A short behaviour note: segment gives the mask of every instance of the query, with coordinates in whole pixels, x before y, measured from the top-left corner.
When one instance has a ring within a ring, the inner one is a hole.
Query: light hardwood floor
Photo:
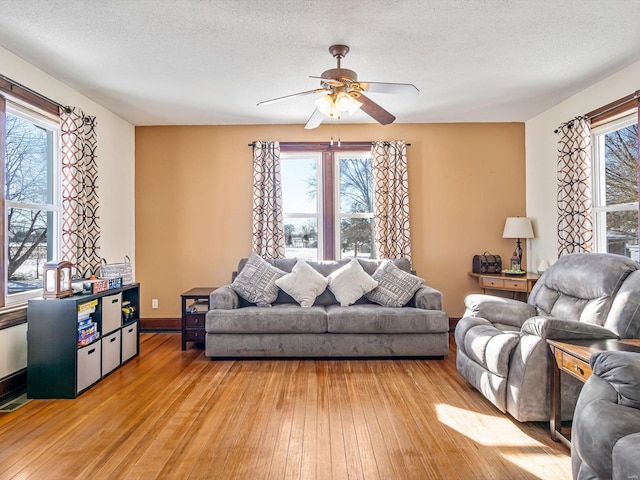
[[[74,400],[35,400],[13,413],[0,414],[0,479],[155,479],[408,479],[571,479],[569,450],[549,440],[548,423],[520,424],[498,411],[456,374],[454,344],[446,360],[210,360],[195,346],[182,353],[179,334],[142,334],[141,355]]]

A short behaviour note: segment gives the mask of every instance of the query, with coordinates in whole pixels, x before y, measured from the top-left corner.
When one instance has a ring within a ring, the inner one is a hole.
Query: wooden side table
[[[468,275],[477,279],[483,295],[488,290],[508,291],[513,293],[514,297],[518,294],[523,294],[525,301],[537,281],[541,276],[533,273],[527,273],[520,276],[508,276],[504,274],[487,274],[468,272]]]
[[[550,391],[550,431],[552,439],[561,442],[570,448],[571,426],[563,427],[561,411],[561,373],[564,372],[584,383],[593,374],[589,362],[591,355],[597,352],[610,350],[640,352],[640,339],[624,339],[620,340],[611,339],[607,340],[573,340],[569,341],[547,340],[550,350],[551,360],[549,365]]]
[[[182,319],[181,326],[182,350],[186,350],[186,342],[203,342],[205,338],[205,319],[206,313],[209,309],[209,296],[218,287],[197,287],[189,290],[181,295],[181,305]]]

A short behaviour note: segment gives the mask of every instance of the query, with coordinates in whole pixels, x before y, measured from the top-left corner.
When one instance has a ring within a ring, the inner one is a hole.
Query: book
[[[78,305],[78,312],[81,312],[92,308],[93,307],[95,312],[95,308],[98,304],[98,299],[95,299],[88,302],[83,303]]]

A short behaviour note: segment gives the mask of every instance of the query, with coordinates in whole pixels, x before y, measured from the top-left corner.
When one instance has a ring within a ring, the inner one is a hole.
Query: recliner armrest
[[[636,409],[640,409],[640,353],[617,351],[606,351],[599,352],[591,356],[590,361],[593,373],[609,383],[615,389],[618,394],[618,404]]]
[[[433,288],[426,285],[423,285],[418,289],[414,295],[414,299],[415,307],[418,308],[428,310],[443,310],[443,297],[441,292]]]
[[[606,328],[596,325],[573,320],[568,320],[551,317],[536,316],[527,320],[522,326],[521,332],[527,334],[534,335],[546,339],[619,339],[618,335]]]
[[[517,300],[489,295],[481,294],[470,294],[465,299],[465,303],[466,309],[464,317],[479,317],[484,318],[493,323],[498,323],[506,325],[511,325],[520,328],[527,319],[536,315],[537,311],[534,307],[528,304]]]
[[[228,285],[220,287],[211,293],[209,301],[210,309],[217,309],[230,310],[239,308],[239,298],[237,293]]]

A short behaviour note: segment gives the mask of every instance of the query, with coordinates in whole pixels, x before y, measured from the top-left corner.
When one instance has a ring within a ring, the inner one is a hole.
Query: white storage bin
[[[81,391],[98,381],[101,377],[101,340],[98,341],[77,350],[77,392]]]
[[[122,328],[122,362],[124,362],[137,354],[138,342],[138,337],[137,332],[138,324],[139,323],[135,322]]]
[[[121,331],[117,329],[117,331],[102,338],[102,375],[104,376],[116,368],[120,365],[121,341]]]
[[[121,317],[122,319],[122,312],[121,308],[122,304],[122,292],[114,295],[105,296],[101,299],[102,303],[102,334],[103,336],[120,328],[122,324]]]

